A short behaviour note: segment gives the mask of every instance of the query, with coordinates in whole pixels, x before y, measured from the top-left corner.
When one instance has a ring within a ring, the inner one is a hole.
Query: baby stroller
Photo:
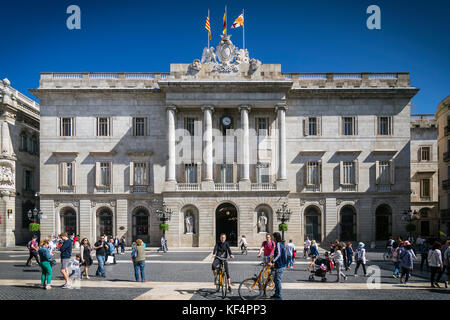
[[[326,274],[329,269],[330,271],[330,261],[326,259],[319,258],[315,261],[314,268],[309,277],[309,281],[314,281],[316,276],[321,278],[321,282],[325,282],[327,281]]]

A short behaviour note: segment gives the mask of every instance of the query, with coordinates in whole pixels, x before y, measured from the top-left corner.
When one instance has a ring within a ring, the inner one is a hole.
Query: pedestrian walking
[[[293,240],[289,240],[289,242],[286,246],[287,256],[287,268],[294,268],[294,262],[296,251],[295,246],[292,241]]]
[[[121,254],[124,254],[125,252],[126,241],[125,236],[122,236],[121,241],[120,239]]]
[[[352,247],[352,243],[351,242],[347,242],[346,247],[345,245],[344,256],[346,257],[345,262],[345,271],[348,271],[353,261],[353,256],[354,252]]]
[[[443,273],[443,265],[441,249],[441,243],[437,241],[433,244],[433,245],[431,249],[428,254],[428,260],[429,266],[431,270],[430,280],[431,284],[431,287],[435,288],[436,287],[440,287],[438,282],[441,277]],[[437,274],[437,279],[436,277]]]
[[[117,237],[117,235],[114,239],[114,245],[116,250],[116,254],[119,255],[119,249],[120,241]]]
[[[355,256],[356,266],[354,274],[355,277],[358,277],[357,272],[359,268],[359,266],[362,266],[364,276],[367,276],[366,269],[366,255],[365,244],[361,242],[359,242],[358,247],[356,251]]]
[[[446,271],[446,278],[444,281],[445,288],[448,288],[448,283],[450,280],[450,240],[447,240],[446,243],[446,248],[443,254],[443,261],[444,267]]]
[[[319,256],[319,253],[315,239],[311,241],[310,252],[311,262],[309,266],[307,267],[307,271],[310,271],[311,268],[314,268],[314,265],[316,260]]]
[[[413,269],[413,256],[411,250],[411,245],[408,241],[407,245],[405,245],[403,250],[400,250],[399,258],[400,262],[401,273],[400,280],[401,283],[407,284],[410,278],[410,275]],[[403,277],[405,277],[404,281]]]
[[[427,270],[429,269],[428,258],[428,253],[430,249],[430,246],[427,240],[426,242],[426,239],[420,247],[421,261],[420,266],[420,270],[424,270],[423,269],[424,262]]]
[[[71,287],[69,282],[69,278],[68,267],[72,253],[72,246],[73,242],[68,238],[68,233],[64,232],[59,235],[62,241],[62,244],[60,248],[59,247],[60,252],[61,264],[61,273],[64,277],[65,283],[62,287],[62,288],[67,289]]]
[[[116,260],[115,253],[114,239],[112,238],[111,238],[108,243],[108,249],[109,247],[108,256],[108,263],[111,264],[117,264]],[[109,259],[109,257],[112,257],[112,259]]]
[[[93,262],[92,259],[91,255],[92,247],[87,238],[83,238],[81,242],[80,251],[81,262],[84,267],[84,269],[82,272],[82,277],[83,275],[87,278],[85,279],[90,279],[89,274],[89,269]]]
[[[274,299],[282,300],[282,279],[283,273],[287,265],[287,256],[286,249],[282,241],[281,234],[278,232],[274,232],[273,236],[276,243],[274,251],[274,256],[273,260],[269,264],[269,266],[274,266],[275,275],[274,279],[275,289],[275,294],[269,298]]]
[[[304,244],[304,259],[306,259],[308,257],[310,249],[311,243],[311,242],[308,236],[307,236],[305,241]]]
[[[39,250],[38,251],[40,259],[41,275],[41,284],[43,288],[47,290],[51,289],[52,267],[52,262],[51,264],[53,253],[51,253],[49,246],[49,242],[46,238],[45,240],[41,241]]]
[[[160,243],[161,247],[156,251],[160,252],[158,251],[163,251],[165,254],[167,251],[167,242],[164,235],[161,238]]]
[[[71,286],[71,288],[79,289],[81,288],[80,284],[81,280],[81,268],[80,270],[81,262],[81,255],[77,254],[75,258],[71,262],[69,266],[70,272],[69,279]]]
[[[101,236],[99,240],[94,244],[94,248],[96,251],[96,256],[98,263],[98,268],[96,272],[96,276],[100,276],[105,278],[106,276],[104,267],[106,254],[108,249],[109,249],[106,241],[105,240],[105,236]]]
[[[27,247],[29,251],[29,257],[27,261],[25,266],[28,267],[28,266],[32,266],[32,260],[34,257],[38,265],[40,265],[40,262],[39,249],[37,241],[38,237],[37,235],[33,235],[31,240],[28,242]]]
[[[342,245],[338,244],[337,246],[336,244],[335,250],[331,255],[332,259],[333,259],[337,274],[337,278],[336,282],[340,282],[340,278],[343,277],[344,281],[347,281],[347,277],[342,271],[343,266],[344,262],[343,257],[343,250]]]
[[[262,242],[260,249],[257,256],[259,259],[261,256],[262,253],[263,255],[263,261],[265,262],[269,262],[271,258],[272,256],[273,258],[276,243],[272,239],[271,235],[268,232],[266,235],[266,240]]]
[[[400,274],[400,258],[399,260],[400,249],[399,244],[396,242],[393,243],[392,256],[392,261],[394,266],[393,277],[394,278],[398,278],[400,277],[399,272]]]
[[[139,274],[140,272],[140,277],[142,282],[146,282],[145,275],[145,245],[144,247],[143,242],[141,239],[137,239],[136,244],[132,251],[131,255],[134,267],[135,277],[136,281],[139,281]]]

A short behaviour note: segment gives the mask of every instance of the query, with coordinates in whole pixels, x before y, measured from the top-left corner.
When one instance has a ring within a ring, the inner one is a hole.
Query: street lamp
[[[156,213],[160,219],[161,222],[165,224],[166,222],[170,221],[171,217],[173,213],[172,209],[168,208],[164,201],[162,201],[161,208],[160,210],[159,208],[155,210]],[[163,235],[165,239],[165,229],[163,229]]]
[[[36,222],[37,218],[39,221],[42,217],[43,213],[42,211],[37,209],[38,208],[34,208],[33,210],[30,209],[27,213],[28,218],[34,222]]]
[[[288,205],[284,202],[281,206],[281,208],[276,211],[277,217],[278,219],[281,223],[283,225],[286,223],[284,222],[288,222],[292,213],[292,212],[288,207]],[[283,227],[281,231],[282,231],[282,238],[283,244],[285,241],[284,236],[285,228]]]

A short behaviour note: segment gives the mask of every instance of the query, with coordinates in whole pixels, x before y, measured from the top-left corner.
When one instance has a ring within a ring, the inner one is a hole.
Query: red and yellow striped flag
[[[208,30],[209,36],[209,40],[211,40],[211,30],[209,16],[207,16],[205,27],[206,30]]]
[[[226,21],[227,17],[226,8],[225,11],[223,19],[223,34],[226,35],[227,33],[227,23]]]

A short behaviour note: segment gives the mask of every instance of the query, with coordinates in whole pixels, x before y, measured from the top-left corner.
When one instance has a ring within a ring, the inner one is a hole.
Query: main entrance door
[[[321,216],[320,212],[317,207],[311,206],[305,210],[305,237],[307,236],[311,240],[316,240],[317,242],[321,242],[320,227],[320,222]]]
[[[76,225],[77,223],[76,218],[76,214],[74,210],[70,208],[63,211],[61,215],[62,226],[62,230],[68,234],[68,235],[77,234]]]
[[[219,241],[219,237],[221,233],[226,234],[227,240],[231,246],[237,246],[237,241],[238,229],[237,225],[238,219],[237,214],[237,210],[235,206],[229,203],[224,203],[219,206],[216,210],[216,241]]]
[[[99,237],[104,234],[107,234],[105,235],[109,237],[108,238],[113,236],[113,216],[112,212],[108,209],[102,209],[98,214],[98,235]]]
[[[355,212],[353,208],[349,206],[344,206],[341,210],[341,220],[340,225],[341,229],[340,238],[341,241],[355,241],[356,239],[356,216]]]

